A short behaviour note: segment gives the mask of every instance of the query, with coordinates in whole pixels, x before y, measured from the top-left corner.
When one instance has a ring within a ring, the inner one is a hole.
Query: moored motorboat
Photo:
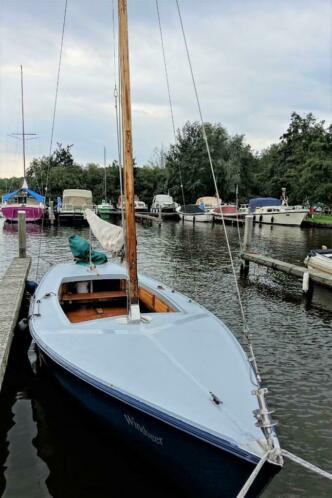
[[[288,199],[286,196],[286,189],[283,188],[281,199],[270,197],[249,199],[249,208],[248,212],[254,216],[254,222],[261,223],[279,225],[300,226],[304,220],[308,213],[308,209],[301,206],[288,206]]]
[[[158,214],[159,212],[164,213],[169,213],[167,214],[175,213],[176,207],[178,206],[177,204],[170,195],[166,194],[159,194],[155,195],[152,201],[150,212],[154,214]]]
[[[139,200],[138,196],[136,195],[135,194],[134,204],[135,212],[143,212],[143,213],[148,211],[148,207],[146,203],[143,201]],[[122,200],[122,197],[121,195],[118,197],[117,208],[119,210],[125,209],[125,204],[126,206],[125,199]]]
[[[106,147],[104,147],[104,198],[101,203],[102,204],[98,204],[96,208],[96,212],[102,217],[108,217],[113,214],[117,212],[117,211],[113,205],[110,201],[107,201],[107,177],[106,156]]]
[[[215,222],[221,222],[230,223],[236,222],[238,221],[242,223],[245,218],[245,214],[238,209],[236,205],[232,204],[224,204],[212,210],[211,213],[213,216]]]
[[[103,199],[101,203],[97,205],[97,212],[101,217],[106,216],[106,217],[112,214],[117,212],[117,211],[111,202],[106,202],[108,201]]]
[[[65,189],[63,192],[62,202],[61,206],[59,210],[58,216],[60,224],[67,225],[86,224],[85,216],[84,213],[85,209],[93,207],[92,200],[92,193],[90,190],[80,189]]]
[[[184,221],[188,221],[193,223],[200,222],[212,222],[212,214],[211,214],[195,204],[179,206],[176,210],[179,215],[180,219]]]
[[[305,264],[309,269],[318,271],[332,275],[332,249],[321,249],[319,250],[311,250],[307,256],[304,261]]]

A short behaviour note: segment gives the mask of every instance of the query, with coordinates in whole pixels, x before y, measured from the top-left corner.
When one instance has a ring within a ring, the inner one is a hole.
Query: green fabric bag
[[[68,238],[71,251],[77,264],[88,265],[90,262],[90,245],[88,241],[78,235],[73,235]],[[103,264],[107,262],[107,258],[106,254],[97,251],[91,250],[91,260],[93,264],[98,265]]]

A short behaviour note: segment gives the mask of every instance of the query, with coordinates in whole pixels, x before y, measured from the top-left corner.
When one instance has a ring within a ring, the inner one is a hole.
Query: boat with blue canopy
[[[254,215],[254,222],[277,225],[300,226],[304,220],[308,213],[308,209],[301,206],[289,206],[285,188],[282,188],[282,194],[280,199],[269,197],[262,197],[250,199],[248,212]]]
[[[28,222],[35,222],[42,219],[46,210],[45,201],[45,197],[29,188],[26,179],[26,165],[25,142],[25,136],[34,134],[25,133],[24,114],[23,83],[23,67],[20,65],[21,85],[21,97],[22,119],[22,133],[14,134],[22,138],[23,173],[23,183],[21,188],[3,195],[1,209],[3,216],[9,222],[18,222],[18,211],[25,211],[25,220]]]
[[[7,221],[14,222],[18,222],[18,211],[24,211],[25,213],[26,222],[35,222],[41,220],[45,212],[45,197],[29,188],[25,179],[22,186],[22,187],[16,191],[8,193],[2,196],[2,212],[4,217]]]

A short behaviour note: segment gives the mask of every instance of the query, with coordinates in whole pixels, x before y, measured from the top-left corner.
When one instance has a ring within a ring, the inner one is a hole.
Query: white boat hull
[[[178,213],[180,217],[181,220],[188,221],[193,223],[200,222],[212,222],[213,217],[212,214],[207,213],[199,214],[184,214],[178,211]]]
[[[260,213],[257,209],[254,215],[254,222],[259,223],[268,224],[279,225],[300,226],[307,215],[308,211],[306,210],[292,211],[294,210],[284,211],[272,211],[268,213]]]
[[[313,256],[309,256],[305,259],[305,263],[308,268],[312,270],[318,271],[332,275],[332,255],[328,256],[324,256],[323,254],[319,254],[317,253]]]

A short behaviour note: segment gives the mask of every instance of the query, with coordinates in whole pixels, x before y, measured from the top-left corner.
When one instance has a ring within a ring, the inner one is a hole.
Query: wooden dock
[[[251,215],[246,216],[244,236],[241,257],[243,261],[241,267],[241,273],[247,275],[249,271],[249,263],[255,263],[284,273],[302,279],[302,289],[305,294],[312,297],[313,291],[313,285],[323,287],[330,291],[332,290],[332,276],[325,272],[309,269],[304,266],[293,264],[276,259],[269,256],[254,252],[251,249],[251,242],[253,226],[253,216]]]
[[[27,257],[23,258],[15,257],[0,282],[0,301],[1,305],[0,310],[0,390],[3,381],[14,332],[18,319],[25,287],[26,280],[31,264],[31,258]]]
[[[292,276],[297,277],[302,279],[307,278],[311,281],[322,286],[328,287],[332,291],[332,275],[314,270],[310,270],[306,267],[292,264],[264,255],[258,253],[250,252],[244,252],[241,256],[244,261],[253,263],[277,270]]]

